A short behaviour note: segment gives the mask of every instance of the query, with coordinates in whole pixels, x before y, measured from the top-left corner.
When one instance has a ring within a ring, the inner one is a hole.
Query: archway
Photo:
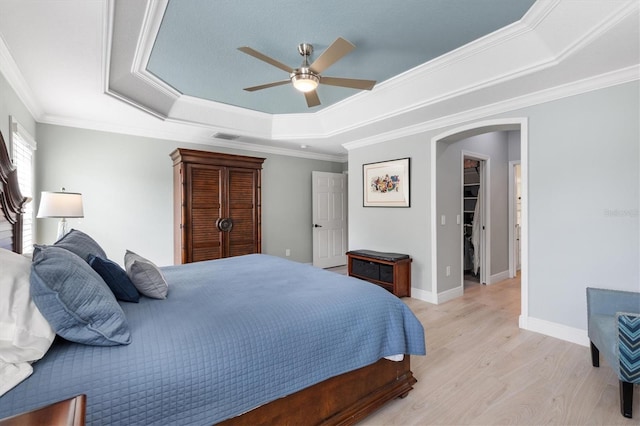
[[[528,316],[528,203],[528,122],[527,118],[502,118],[504,119],[485,120],[456,127],[434,136],[431,140],[430,150],[431,194],[430,204],[431,230],[431,261],[432,269],[431,274],[432,292],[435,296],[435,302],[440,303],[447,300],[438,296],[438,268],[442,267],[438,262],[438,253],[437,178],[437,148],[438,142],[451,142],[490,132],[503,131],[520,131],[520,155],[522,178],[522,207],[521,254],[521,313],[519,319],[519,326],[525,329]]]

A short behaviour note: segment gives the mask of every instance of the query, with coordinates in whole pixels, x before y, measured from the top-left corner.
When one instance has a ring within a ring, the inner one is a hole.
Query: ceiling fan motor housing
[[[313,47],[311,44],[307,43],[300,43],[298,47],[298,51],[302,56],[306,57],[310,56],[313,51]]]

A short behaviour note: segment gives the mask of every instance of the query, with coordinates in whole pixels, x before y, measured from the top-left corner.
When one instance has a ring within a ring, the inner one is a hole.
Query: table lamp
[[[37,218],[61,218],[60,223],[59,221],[56,241],[63,237],[69,230],[67,226],[66,218],[80,218],[84,217],[83,212],[82,194],[78,193],[66,192],[63,187],[61,192],[51,192],[45,191],[41,192],[40,204],[38,209]]]

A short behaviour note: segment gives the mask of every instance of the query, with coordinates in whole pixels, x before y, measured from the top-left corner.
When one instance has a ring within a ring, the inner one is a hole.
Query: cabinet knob
[[[316,224],[314,224],[315,229],[316,228],[318,228],[322,227],[322,225]]]
[[[216,226],[220,231],[225,232],[229,232],[232,230],[233,226],[233,222],[231,218],[218,218],[216,222]]]

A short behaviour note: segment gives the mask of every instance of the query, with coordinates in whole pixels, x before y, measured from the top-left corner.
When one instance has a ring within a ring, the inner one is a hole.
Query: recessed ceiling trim
[[[344,100],[318,113],[316,119],[322,118],[324,122],[330,122],[334,127],[323,134],[311,134],[307,131],[301,139],[293,132],[286,132],[294,128],[287,120],[287,116],[274,120],[274,138],[297,140],[332,137],[366,127],[384,120],[393,119],[448,100],[465,96],[488,87],[494,87],[554,67],[573,54],[584,48],[596,37],[601,36],[614,26],[610,19],[617,23],[638,11],[638,2],[618,2],[610,8],[610,14],[604,17],[592,10],[590,20],[574,27],[571,40],[557,52],[552,51],[544,39],[553,39],[553,34],[563,30],[558,27],[557,17],[552,17],[553,25],[544,25],[543,18],[549,18],[552,12],[565,13],[557,7],[561,1],[536,2],[522,20],[402,74],[379,85],[374,93],[363,93]],[[447,78],[463,70],[482,70],[487,76],[480,79],[471,79],[464,75]],[[421,92],[415,88],[428,88],[437,80],[441,86],[434,90],[425,89]],[[383,99],[384,105],[376,104],[375,99]],[[501,62],[495,66],[501,58],[507,58],[509,62]],[[526,52],[522,52],[521,46],[527,46]],[[372,98],[362,102],[368,94]],[[448,91],[442,90],[448,84]],[[574,3],[573,7],[581,7]]]
[[[132,74],[139,79],[145,84],[154,88],[164,95],[170,97],[176,101],[182,96],[181,92],[170,85],[147,70],[146,65],[149,60],[155,40],[155,36],[159,30],[165,10],[168,4],[168,0],[154,0],[148,2],[143,21],[142,26],[136,47],[133,53],[133,57]],[[171,113],[169,111],[167,116]]]
[[[451,58],[463,58],[467,56],[473,56],[480,51],[486,50],[494,44],[502,44],[506,33],[507,39],[512,32],[520,33],[527,30],[526,26],[512,26],[507,27],[455,51],[455,54],[445,55],[442,60],[430,62],[428,67],[419,67],[416,71],[403,74],[401,78],[394,78],[378,86],[374,93],[360,93],[334,105],[312,114],[316,119],[326,117],[325,121],[333,124],[332,129],[326,126],[311,128],[305,126],[302,132],[292,133],[290,129],[301,128],[292,122],[300,119],[299,117],[306,114],[291,114],[276,116],[269,115],[275,123],[267,134],[258,132],[257,137],[276,140],[285,139],[308,139],[327,138],[365,126],[372,122],[406,112],[406,102],[399,108],[389,112],[389,105],[384,99],[377,102],[379,113],[370,115],[354,121],[350,113],[345,116],[351,119],[346,125],[335,125],[345,119],[344,108],[350,108],[353,104],[362,103],[363,98],[376,100],[385,97],[374,95],[383,91],[384,87],[393,90],[407,81],[415,77],[416,72],[430,74],[431,68],[436,69],[449,67],[453,63]],[[155,40],[160,24],[162,16],[161,10],[165,11],[167,0],[149,0],[149,5],[146,9],[142,21],[146,23],[143,29],[144,35],[139,39],[148,40]],[[207,101],[209,113],[204,124],[214,124],[213,120],[225,127],[230,127],[229,123],[221,122],[217,113],[220,109],[221,104]],[[136,73],[145,75],[146,65],[141,61],[136,64]],[[138,58],[148,58],[151,50],[148,43],[145,51],[136,53]],[[533,5],[543,8],[548,4],[555,4],[555,2],[541,2]],[[159,115],[167,117],[178,118],[164,111]],[[128,2],[120,1],[117,5],[125,7]],[[134,96],[129,95],[125,97],[134,101]],[[420,103],[410,103],[415,107]],[[150,104],[142,102],[146,107]],[[241,114],[247,110],[241,109]],[[283,126],[285,131],[279,131]],[[138,51],[146,48],[140,47]]]
[[[146,72],[146,66],[151,55],[156,36],[160,28],[165,11],[168,4],[168,0],[153,0],[147,2],[146,10],[143,17],[142,26],[133,55],[133,64],[132,68],[134,72],[139,73]],[[171,92],[181,95],[180,92],[172,88]],[[172,87],[163,82],[163,87]],[[148,76],[152,74],[147,72]]]
[[[619,8],[610,12],[606,17],[598,16],[593,16],[593,20],[592,25],[587,27],[587,31],[579,37],[574,38],[562,49],[554,53],[559,62],[564,60],[575,52],[583,49],[596,40],[604,35],[613,28],[620,24],[625,19],[632,15],[638,16],[639,9],[637,1],[633,1],[626,4],[622,4]],[[567,13],[571,14],[572,10]]]
[[[261,112],[249,110],[234,106],[216,103],[212,107],[212,102],[199,98],[192,97],[187,95],[182,95],[174,104],[170,111],[169,118],[176,121],[198,125],[204,125],[216,128],[226,129],[225,132],[236,133],[243,136],[253,137],[263,139],[270,139],[272,134],[272,115]]]
[[[637,1],[612,1],[584,10],[579,2],[564,2],[556,0],[536,2],[522,20],[473,42],[378,85],[373,93],[362,92],[315,113],[273,115],[180,95],[169,100],[161,117],[165,119],[214,128],[222,128],[233,133],[266,140],[299,142],[316,140],[322,142],[353,132],[366,135],[368,127],[386,121],[403,122],[402,116],[416,115],[421,110],[454,100],[459,101],[489,87],[507,86],[513,81],[543,70],[556,76],[555,84],[561,85],[571,78],[554,72],[553,68],[569,57],[585,48],[615,24],[606,20],[620,20],[632,13],[637,13],[638,5]],[[147,7],[145,14],[153,13],[156,24],[145,25],[145,40],[154,40],[157,29],[159,4],[166,4],[166,0],[149,0],[154,7]],[[579,12],[583,16],[573,24],[569,36],[559,42],[550,44],[558,34],[564,35],[568,14]],[[131,37],[131,34],[113,34],[114,39]],[[155,80],[152,85],[147,80],[143,86],[167,85]],[[122,1],[118,6],[129,7],[129,2]],[[133,56],[123,60],[131,66]],[[120,30],[135,31],[122,25]],[[142,103],[144,108],[153,109],[150,105]],[[130,101],[137,102],[133,98],[122,96]],[[137,74],[142,75],[144,71],[139,69]],[[153,17],[144,18],[151,22]]]
[[[110,49],[110,60],[104,64],[107,70],[104,74],[108,80],[105,85],[109,94],[159,118],[167,118],[172,106],[180,96],[179,92],[147,74],[140,73],[135,67],[135,60],[139,61],[144,54],[144,46],[148,46],[149,40],[148,32],[157,20],[158,11],[154,6],[157,2],[151,0],[145,3],[137,2],[109,0],[114,3],[109,9],[109,23],[112,28],[110,32],[111,38],[109,42],[104,44]],[[133,44],[130,40],[137,40]]]
[[[592,91],[640,80],[640,65],[635,65],[630,67],[579,81],[572,82],[564,85],[528,94],[502,102],[458,113],[417,124],[396,129],[383,133],[341,144],[348,151],[430,131],[458,125],[468,122],[487,118],[495,115],[528,107]]]
[[[289,115],[274,118],[274,138],[293,139],[328,138],[365,127],[382,120],[390,119],[457,97],[463,96],[489,86],[498,85],[557,64],[550,51],[533,30],[524,23],[518,22],[502,29],[379,84],[374,92],[363,92],[344,100],[316,113],[315,119],[321,118],[326,122],[331,123],[332,127],[322,134],[311,134],[307,128],[302,138],[290,130],[296,129],[289,120],[293,116]],[[527,54],[518,56],[513,54],[525,43],[528,47]],[[498,62],[502,58],[509,58],[508,64],[504,62],[487,63],[486,58],[488,54]],[[547,8],[547,2],[533,4],[534,9],[539,4]],[[438,87],[434,86],[434,81],[438,82]],[[502,74],[496,75],[497,69]],[[475,70],[473,74],[467,71]]]

